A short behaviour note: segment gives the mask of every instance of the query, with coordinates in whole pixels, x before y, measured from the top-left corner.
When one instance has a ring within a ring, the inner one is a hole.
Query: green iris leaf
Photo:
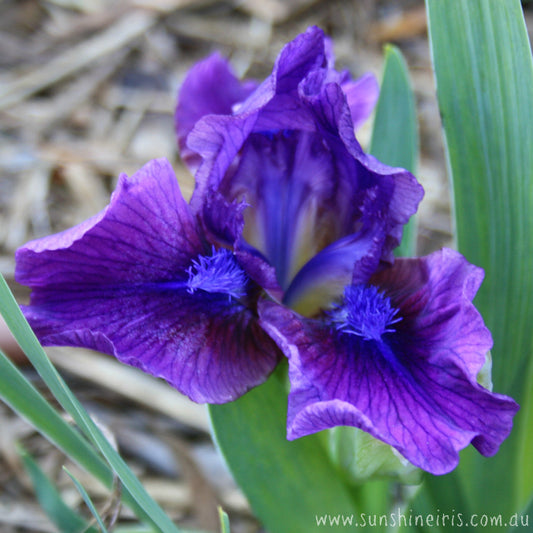
[[[369,152],[382,162],[391,166],[404,168],[415,174],[418,163],[419,147],[418,128],[414,95],[412,89],[405,60],[400,50],[392,45],[386,45],[385,50],[385,58],[383,78],[376,110],[370,148]],[[416,252],[416,244],[417,228],[416,219],[414,215],[405,228],[401,245],[395,250],[396,256],[413,256]]]
[[[531,454],[533,415],[532,411],[533,347],[531,328],[533,317],[533,152],[533,66],[529,41],[519,0],[427,0],[430,40],[453,193],[458,248],[469,261],[485,269],[486,278],[475,302],[495,340],[492,352],[494,391],[511,395],[523,407],[516,417],[513,432],[495,457],[485,458],[470,449],[463,453],[459,468],[449,476],[427,479],[427,490],[438,498],[445,494],[446,504],[468,513],[502,514],[504,518],[522,510],[530,499],[533,489],[533,458]]]
[[[179,531],[170,519],[147,493],[143,486],[105,437],[70,390],[48,358],[21,312],[3,277],[0,275],[0,311],[13,335],[37,371],[63,408],[69,413],[85,436],[87,440],[75,437],[68,429],[69,427],[51,407],[45,407],[45,401],[20,373],[0,351],[0,397],[4,398],[20,415],[30,420],[37,429],[57,443],[85,468],[108,486],[112,483],[111,471],[104,462],[98,461],[98,455],[91,449],[91,445],[99,451],[119,477],[123,485],[125,501],[134,508],[140,519],[167,533],[175,533]],[[80,450],[90,450],[87,457]],[[82,444],[80,449],[76,450],[76,443]],[[52,415],[51,421],[47,419],[47,415]]]

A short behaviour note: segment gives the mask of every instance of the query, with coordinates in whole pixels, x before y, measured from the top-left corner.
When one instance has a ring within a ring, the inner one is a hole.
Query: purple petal
[[[23,310],[42,343],[81,346],[106,352],[126,363],[165,379],[195,401],[218,403],[232,400],[266,379],[280,357],[279,350],[258,325],[255,311],[258,288],[247,278],[230,250],[208,252],[209,243],[182,197],[177,181],[168,162],[159,159],[150,163],[130,178],[123,175],[108,207],[90,220],[60,234],[31,242],[17,252],[16,280],[32,288],[31,304]],[[226,204],[226,211],[212,214],[209,237],[236,240],[242,227],[242,206]]]
[[[183,274],[191,259],[203,252],[203,244],[198,233],[197,226],[182,195],[172,168],[165,159],[151,161],[131,177],[122,175],[108,207],[97,215],[75,227],[61,233],[30,242],[16,252],[17,265],[15,274],[18,282],[33,288],[53,285],[114,283],[172,279]]]
[[[210,242],[229,247],[234,249],[237,260],[248,276],[276,300],[281,300],[283,292],[278,283],[274,267],[268,262],[266,258],[242,239],[242,233],[244,225],[244,219],[243,214],[246,210],[247,204],[243,202],[239,203],[235,202],[230,203],[219,193],[212,191],[206,195],[201,215],[202,224],[206,235]]]
[[[382,261],[393,262],[392,250],[400,243],[403,226],[416,210],[424,191],[409,172],[381,164],[363,152],[354,135],[354,122],[358,124],[367,117],[378,94],[376,80],[370,75],[353,82],[347,72],[337,72],[332,67],[333,56],[330,44],[318,28],[311,28],[283,48],[269,77],[243,102],[233,108],[233,114],[207,116],[198,121],[188,137],[188,147],[203,159],[196,176],[197,184],[191,203],[195,213],[200,213],[212,190],[220,192],[228,202],[244,201],[251,206],[244,213],[244,240],[276,269],[278,285],[286,291],[297,273],[312,257],[339,240],[339,248],[349,242],[352,250],[358,247],[352,238],[363,228],[381,228],[385,236],[380,257]],[[339,251],[337,264],[344,263],[342,277],[348,272],[348,259],[341,260]],[[323,257],[329,254],[328,265],[334,261],[331,248]]]
[[[209,115],[203,118],[197,123],[187,139],[187,145],[190,150],[198,154],[201,158],[202,162],[195,176],[196,186],[190,203],[193,210],[198,211],[202,209],[202,204],[210,189],[216,190],[251,132],[257,120],[257,111],[235,116],[227,115]]]
[[[310,28],[283,47],[276,61],[273,72],[273,76],[276,81],[276,93],[288,93],[292,91],[296,91],[300,82],[310,71],[323,66],[326,60],[324,39],[325,41],[325,37],[322,30],[315,26]]]
[[[379,95],[379,85],[374,75],[369,73],[355,80],[350,80],[341,84],[342,89],[346,96],[348,107],[349,107],[354,128],[356,130],[369,118],[377,102]]]
[[[344,287],[352,283],[366,283],[376,270],[380,260],[383,241],[381,228],[375,228],[363,230],[343,238],[328,246],[312,258],[297,274],[285,294],[283,302],[289,307],[305,316],[311,316],[328,307],[343,294]]]
[[[253,130],[255,132],[276,132],[285,130],[291,131],[314,132],[316,128],[313,116],[309,109],[304,106],[300,100],[293,95],[282,94],[280,95],[274,95],[270,101],[264,105],[258,114]]]
[[[276,269],[280,285],[285,288],[301,266],[314,255],[321,244],[315,237],[320,228],[315,227],[318,210],[323,211],[324,198],[333,201],[334,187],[334,171],[329,154],[324,149],[320,139],[310,134],[292,132],[271,134],[270,136],[255,134],[250,136],[243,149],[239,165],[234,175],[221,184],[221,188],[229,198],[243,197],[251,207],[245,212],[244,238],[264,255]],[[323,230],[327,220],[321,224]]]
[[[243,199],[252,207],[245,212],[244,237],[264,255],[277,270],[279,284],[286,289],[299,269],[319,251],[338,240],[345,239],[357,233],[361,226],[382,227],[386,236],[382,259],[392,260],[391,250],[399,244],[403,226],[415,211],[424,192],[411,174],[404,170],[385,166],[363,153],[354,137],[350,112],[339,85],[331,84],[315,98],[307,97],[314,112],[319,133],[290,130],[271,133],[251,133],[254,128],[251,116],[242,119],[241,127],[250,120],[246,130],[238,129],[237,117],[210,117],[210,122],[226,120],[228,126],[224,132],[212,130],[225,148],[214,157],[220,168],[209,175],[209,183],[199,178],[196,200],[207,197],[209,188],[214,187],[230,200]],[[342,138],[351,135],[351,144],[348,148]],[[238,158],[230,162],[239,149],[240,153]],[[321,86],[321,75],[317,75],[318,85]],[[211,147],[220,147],[220,143],[214,142]],[[306,80],[312,85],[313,76]]]
[[[393,192],[386,207],[386,216],[388,228],[382,259],[392,264],[394,260],[392,251],[399,245],[402,239],[403,228],[410,218],[417,211],[418,206],[424,195],[424,190],[413,175],[405,169],[390,167],[383,164],[369,154],[363,154],[360,159],[369,174],[374,176],[384,183],[393,183]],[[369,202],[366,216],[374,217],[380,208],[380,201],[378,197],[374,203]]]
[[[403,343],[408,344],[411,339],[414,343],[432,345],[432,360],[439,358],[454,362],[473,383],[485,362],[485,356],[492,346],[492,337],[481,316],[472,303],[474,297],[482,282],[484,275],[483,270],[467,262],[461,254],[450,249],[445,248],[421,259],[398,259],[392,268],[385,269],[371,278],[369,283],[378,286],[391,300],[393,306],[401,310],[403,320],[398,326],[398,335],[405,335]]]
[[[163,379],[196,402],[223,403],[236,399],[251,388],[265,381],[281,357],[278,348],[259,326],[253,314],[241,305],[231,303],[226,295],[215,295],[197,291],[192,295],[183,290],[152,286],[122,287],[74,288],[70,291],[42,289],[39,300],[47,303],[25,307],[24,312],[33,329],[44,345],[69,345],[95,349],[114,356],[121,361]]]
[[[181,157],[187,164],[193,173],[201,162],[199,156],[188,148],[186,143],[187,137],[199,120],[206,115],[213,114],[230,115],[234,105],[245,100],[256,87],[256,83],[248,80],[243,82],[237,79],[231,69],[226,59],[215,53],[191,68],[180,89],[175,116],[176,128]]]
[[[374,220],[383,222],[387,238],[383,252],[383,260],[393,262],[392,250],[400,244],[403,226],[416,211],[424,193],[423,189],[412,174],[404,169],[391,167],[381,163],[373,157],[364,153],[354,135],[354,126],[346,97],[340,86],[334,83],[324,84],[316,94],[316,81],[310,76],[300,88],[301,94],[315,114],[317,127],[327,143],[339,168],[336,173],[342,176],[342,195],[339,195],[338,211],[340,223],[340,235],[352,234],[354,220],[362,214],[367,221]]]
[[[246,202],[229,202],[219,193],[215,191],[210,191],[206,196],[200,216],[205,235],[210,243],[217,243],[226,246],[233,247],[240,238],[244,227],[244,219],[243,214],[247,206]]]
[[[370,72],[355,80],[352,79],[349,71],[345,70],[341,72],[335,70],[330,60],[328,60],[328,69],[318,69],[310,73],[303,81],[300,88],[303,93],[308,97],[312,95],[318,96],[324,87],[329,84],[334,84],[341,88],[347,103],[352,121],[353,129],[357,130],[370,116],[377,102],[379,95],[379,85],[374,75]]]
[[[296,123],[312,125],[297,99],[297,86],[309,71],[324,63],[324,34],[319,28],[312,27],[285,46],[280,53],[271,75],[241,104],[234,109],[235,113],[207,116],[197,122],[195,127],[188,137],[187,142],[188,149],[198,154],[202,158],[202,163],[196,176],[197,186],[191,202],[194,208],[198,208],[207,189],[217,187],[251,131],[275,128],[294,127]],[[280,107],[286,111],[280,113]]]
[[[480,271],[466,262],[459,254],[446,250],[418,260],[401,260],[371,279],[399,310],[400,321],[394,324],[396,331],[383,334],[380,340],[365,340],[359,336],[341,331],[328,321],[303,319],[294,313],[273,303],[262,304],[260,314],[263,325],[289,359],[290,392],[288,418],[288,437],[292,439],[339,425],[359,427],[394,447],[412,463],[434,474],[450,472],[459,463],[458,451],[471,443],[484,455],[493,455],[511,430],[513,416],[519,408],[513,400],[505,396],[491,393],[476,383],[475,375],[491,344],[491,338],[471,300],[480,282]]]
[[[339,84],[346,96],[347,102],[350,109],[352,121],[355,131],[369,118],[377,102],[379,95],[379,85],[374,75],[370,73],[365,74],[356,80],[352,80],[350,72],[346,70],[338,73],[335,69],[335,59],[333,42],[330,37],[325,37],[324,42],[325,51],[327,66],[327,75],[325,81]]]
[[[275,97],[297,97],[299,83],[310,73],[323,66],[326,60],[325,49],[325,37],[323,31],[317,27],[309,27],[307,31],[299,35],[293,40],[286,44],[280,52],[274,65],[272,73],[250,96],[237,110],[240,115],[260,110]]]

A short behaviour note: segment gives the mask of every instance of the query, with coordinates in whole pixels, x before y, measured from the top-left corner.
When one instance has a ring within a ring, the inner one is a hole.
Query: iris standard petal
[[[354,126],[366,118],[378,95],[377,84],[372,76],[352,81],[348,73],[334,70],[330,43],[319,28],[311,28],[284,47],[278,56],[271,75],[243,102],[233,107],[233,114],[206,116],[199,120],[188,138],[188,147],[202,157],[202,164],[196,175],[197,185],[190,204],[196,212],[200,211],[210,190],[216,190],[230,202],[243,200],[251,206],[244,213],[245,222],[244,239],[275,269],[279,286],[286,291],[301,268],[317,253],[338,241],[348,242],[360,233],[361,228],[382,228],[384,236],[380,260],[392,262],[392,250],[400,243],[403,226],[416,210],[424,191],[408,171],[383,165],[364,153],[354,135]]]
[[[469,267],[463,257],[450,251],[443,251],[419,260],[400,260],[371,280],[375,283],[383,279],[383,286],[369,285],[366,304],[367,315],[362,318],[360,312],[352,317],[352,325],[339,326],[339,321],[347,315],[342,308],[320,320],[303,319],[294,312],[271,303],[262,304],[260,314],[264,326],[289,359],[290,392],[288,418],[288,438],[295,438],[339,425],[356,426],[391,445],[412,463],[434,474],[443,474],[452,470],[459,463],[458,451],[471,443],[484,455],[493,455],[512,428],[512,419],[519,407],[511,398],[490,392],[477,384],[474,375],[491,344],[490,336],[471,301],[479,282],[479,270]],[[388,320],[377,329],[376,324],[361,324],[361,320],[375,320],[379,313]],[[382,297],[383,302],[369,302]],[[361,331],[374,332],[363,335]]]
[[[244,197],[251,208],[244,212],[246,222],[243,237],[263,254],[276,269],[280,285],[286,289],[292,276],[324,245],[316,237],[320,230],[327,234],[326,220],[320,228],[315,227],[317,212],[329,198],[333,203],[334,187],[334,169],[330,155],[324,148],[320,138],[313,134],[291,131],[267,135],[253,134],[249,137],[242,151],[239,165],[234,174],[222,182],[221,187],[227,196],[234,198]]]
[[[375,76],[371,73],[367,73],[357,79],[353,80],[350,73],[347,69],[340,72],[335,70],[335,59],[334,48],[332,39],[326,36],[324,40],[324,45],[327,65],[324,83],[336,83],[341,86],[346,96],[347,103],[350,110],[354,129],[357,130],[370,116],[377,102],[379,95],[379,85]]]
[[[383,224],[386,237],[383,253],[383,259],[392,262],[392,250],[400,244],[403,227],[416,211],[424,193],[423,189],[414,176],[406,170],[385,165],[363,151],[355,137],[351,113],[346,96],[340,86],[334,83],[318,84],[310,75],[300,87],[302,97],[313,111],[318,131],[325,139],[337,167],[336,172],[340,189],[337,199],[338,234],[343,236],[353,232],[354,220],[376,220]]]
[[[370,116],[373,111],[379,96],[379,85],[374,75],[368,73],[355,80],[348,80],[340,84],[346,97],[348,106],[350,110],[353,126],[355,130],[359,129],[362,125]]]
[[[30,304],[22,309],[43,344],[72,345],[95,349],[114,355],[120,360],[166,380],[195,401],[220,403],[232,400],[266,379],[280,358],[280,351],[258,325],[255,308],[259,289],[247,276],[230,250],[214,247],[183,199],[176,179],[168,162],[159,159],[150,163],[130,178],[123,175],[108,207],[90,220],[60,234],[29,243],[17,252],[16,280],[33,289]],[[238,237],[240,206],[228,205],[225,213],[217,213],[210,221],[210,235]]]
[[[272,129],[280,129],[306,123],[312,129],[312,121],[302,116],[302,106],[298,103],[297,94],[298,84],[309,71],[324,61],[323,32],[318,28],[312,27],[285,46],[280,53],[271,75],[263,81],[249,97],[234,108],[234,114],[207,115],[199,120],[187,138],[187,148],[201,157],[202,163],[196,174],[197,185],[190,204],[196,209],[202,202],[202,197],[209,188],[217,188],[250,133]],[[278,99],[283,112],[274,104],[274,99]]]
[[[278,93],[289,93],[292,91],[296,91],[300,82],[309,72],[326,64],[326,57],[324,41],[325,37],[323,32],[320,28],[313,26],[284,46],[275,63],[272,76],[276,79],[276,88]]]
[[[227,115],[232,113],[233,106],[245,100],[252,91],[257,88],[257,83],[251,80],[240,81],[234,74],[227,60],[215,53],[193,66],[187,75],[180,89],[178,97],[178,103],[175,114],[175,125],[181,157],[191,170],[193,174],[200,162],[199,156],[187,148],[187,136],[201,117],[211,114],[218,114]]]

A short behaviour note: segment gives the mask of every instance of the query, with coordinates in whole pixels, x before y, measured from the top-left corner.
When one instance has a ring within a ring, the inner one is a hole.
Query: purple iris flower
[[[27,244],[17,251],[16,281],[32,288],[31,305],[23,307],[24,313],[43,345],[70,345],[94,349],[113,355],[123,362],[165,379],[196,402],[223,403],[234,399],[265,380],[279,361],[281,354],[276,345],[258,325],[257,302],[261,288],[249,278],[232,249],[232,242],[238,240],[243,224],[242,205],[230,204],[215,196],[208,198],[214,214],[207,221],[198,221],[183,198],[171,166],[166,160],[154,160],[130,177],[122,175],[108,207],[90,219],[71,229]]]
[[[170,165],[164,160],[153,161],[130,178],[123,175],[108,207],[93,218],[60,234],[31,242],[17,252],[16,280],[34,289],[24,312],[43,345],[64,344],[97,349],[164,379],[196,402],[220,403],[233,400],[264,381],[285,354],[289,361],[288,437],[292,439],[339,425],[357,426],[392,446],[414,464],[436,474],[448,472],[458,463],[458,451],[471,443],[484,455],[492,455],[509,433],[517,406],[510,398],[490,392],[475,382],[493,340],[471,302],[484,275],[455,252],[445,250],[422,259],[393,260],[392,250],[399,244],[403,226],[416,210],[424,192],[410,172],[382,164],[362,151],[353,131],[368,117],[377,97],[377,84],[371,75],[353,81],[348,73],[334,70],[331,44],[319,28],[311,28],[283,48],[269,77],[261,83],[237,80],[226,61],[216,54],[193,67],[183,85],[175,116],[181,155],[196,176],[196,187],[190,204],[185,203]]]
[[[405,170],[385,166],[363,152],[353,132],[367,118],[377,98],[377,85],[370,75],[354,82],[347,72],[336,72],[330,43],[318,28],[311,28],[283,48],[269,77],[260,84],[238,80],[220,55],[213,55],[193,68],[182,86],[176,120],[179,145],[198,182],[191,203],[198,212],[205,211],[205,196],[215,191],[228,201],[243,200],[248,204],[239,251],[273,266],[279,291],[265,285],[267,267],[258,270],[263,276],[261,284],[277,301],[259,301],[261,322],[289,360],[290,391],[288,417],[288,437],[292,439],[339,425],[357,426],[394,447],[412,463],[437,475],[456,467],[459,450],[471,443],[484,455],[492,455],[509,433],[517,406],[510,398],[491,393],[475,382],[493,340],[471,302],[483,278],[482,271],[468,264],[460,255],[447,249],[425,258],[393,262],[392,249],[399,244],[403,226],[416,209],[424,192],[413,176]]]
[[[215,54],[193,67],[182,85],[176,115],[176,126],[179,144],[185,160],[196,174],[196,188],[190,203],[197,213],[206,209],[205,196],[214,190],[229,202],[244,201],[249,205],[244,214],[245,223],[240,250],[256,257],[258,270],[260,258],[275,270],[270,286],[250,273],[272,296],[309,316],[351,280],[354,262],[368,274],[376,268],[376,262],[392,262],[392,248],[399,244],[403,226],[416,210],[424,192],[413,175],[402,169],[389,167],[364,153],[353,131],[368,118],[379,94],[375,78],[369,74],[353,81],[348,72],[335,70],[331,44],[320,29],[312,27],[284,47],[277,58],[271,75],[259,84],[248,80],[241,82],[233,74],[226,60]]]
[[[468,263],[459,253],[445,249],[423,258],[397,260],[393,265],[374,274],[363,283],[360,278],[346,287],[337,304],[331,306],[314,318],[305,318],[293,311],[274,302],[264,302],[259,307],[264,326],[288,358],[291,388],[288,409],[288,438],[293,439],[339,425],[358,427],[391,445],[413,464],[434,474],[444,474],[454,469],[459,460],[458,451],[471,443],[485,456],[493,455],[511,430],[513,417],[519,407],[511,398],[490,392],[477,383],[476,378],[485,361],[485,357],[492,344],[491,336],[472,302],[483,278],[482,270]]]

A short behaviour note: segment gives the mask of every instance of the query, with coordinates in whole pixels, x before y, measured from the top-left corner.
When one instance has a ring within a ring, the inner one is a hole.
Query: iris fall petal
[[[519,408],[511,398],[487,391],[476,382],[476,376],[492,343],[491,336],[471,302],[482,278],[482,271],[470,265],[456,252],[444,250],[421,259],[401,260],[370,279],[369,300],[359,308],[349,327],[341,328],[331,314],[325,313],[322,319],[304,319],[292,311],[272,303],[262,304],[261,316],[266,328],[289,359],[290,392],[288,414],[288,438],[292,439],[339,425],[359,427],[394,447],[413,464],[434,474],[444,474],[454,469],[459,460],[458,451],[471,443],[484,455],[493,455],[511,430],[513,416]],[[379,312],[388,319],[378,329],[375,322]],[[370,334],[362,335],[361,321],[371,321],[364,325]]]
[[[183,199],[172,169],[164,159],[150,163],[130,178],[123,175],[108,207],[90,220],[60,234],[31,242],[17,252],[16,280],[33,289],[30,305],[22,309],[43,345],[71,345],[96,349],[113,355],[120,360],[166,380],[196,402],[222,403],[232,400],[264,381],[277,364],[280,354],[273,342],[258,325],[255,308],[259,287],[245,275],[233,253],[223,248],[217,251],[211,242]],[[212,234],[222,236],[239,232],[239,206],[228,205],[224,217],[218,215],[210,220]]]

